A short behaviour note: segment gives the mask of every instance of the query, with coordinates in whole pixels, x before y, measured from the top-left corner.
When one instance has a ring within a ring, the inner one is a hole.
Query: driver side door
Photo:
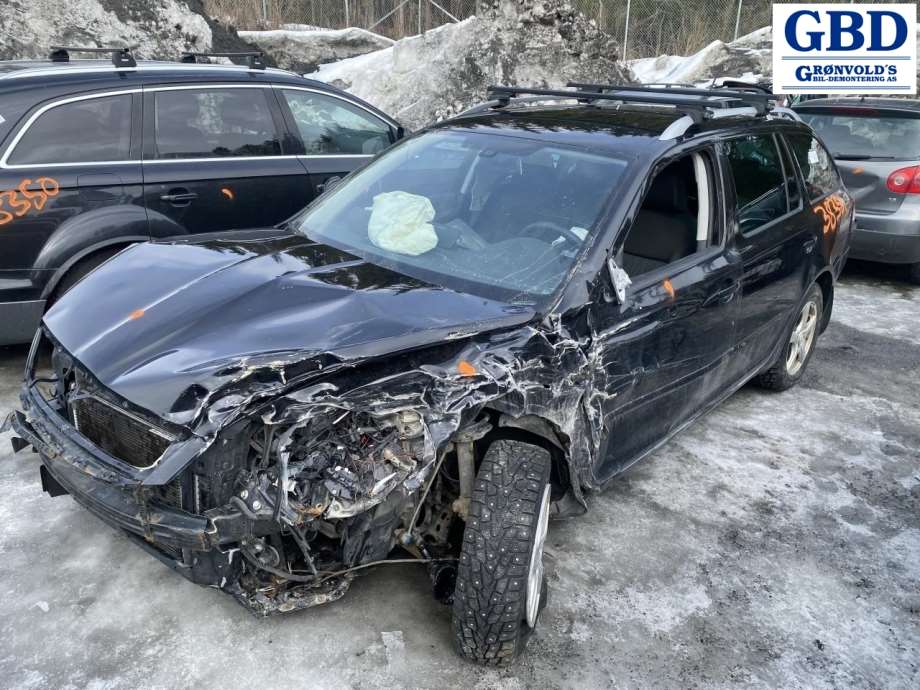
[[[604,430],[594,476],[601,484],[645,455],[730,391],[732,383],[727,374],[735,340],[735,322],[740,306],[741,267],[725,230],[723,176],[710,147],[691,154],[705,165],[695,165],[696,184],[688,190],[661,190],[661,183],[669,176],[673,183],[685,179],[687,171],[679,159],[657,173],[620,247],[619,262],[632,279],[624,300],[602,300],[595,303],[595,347],[601,352],[605,374]],[[699,240],[695,246],[669,258],[643,259],[635,254],[645,247],[656,248],[671,242],[674,234],[686,232],[679,222],[667,223],[691,212]],[[657,207],[658,211],[647,211],[656,202],[673,198],[675,193],[698,198],[698,204],[689,204],[689,210]]]

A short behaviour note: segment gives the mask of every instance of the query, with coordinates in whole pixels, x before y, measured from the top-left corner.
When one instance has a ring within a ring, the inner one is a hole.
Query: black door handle
[[[198,198],[198,194],[184,189],[173,189],[167,194],[160,195],[160,200],[171,204],[175,206],[186,206],[192,201]]]

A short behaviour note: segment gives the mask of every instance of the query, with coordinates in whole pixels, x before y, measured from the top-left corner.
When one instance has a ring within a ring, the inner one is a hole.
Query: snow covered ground
[[[90,687],[109,689],[272,686],[354,688],[704,687],[919,687],[920,667],[920,288],[889,280],[878,270],[871,273],[850,272],[839,286],[835,316],[800,387],[780,395],[747,387],[615,482],[607,492],[591,497],[587,516],[551,525],[547,543],[550,601],[525,659],[509,670],[482,669],[462,661],[451,650],[449,611],[432,600],[425,572],[415,565],[380,568],[359,579],[345,598],[326,607],[265,621],[252,617],[227,596],[186,582],[65,497],[52,499],[41,493],[35,455],[10,453],[5,436],[0,441],[0,686],[17,688]],[[16,404],[25,348],[0,349],[0,416]]]

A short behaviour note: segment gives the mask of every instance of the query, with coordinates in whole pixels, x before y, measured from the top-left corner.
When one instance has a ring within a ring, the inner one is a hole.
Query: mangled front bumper
[[[19,437],[33,447],[40,455],[44,470],[80,504],[107,523],[151,542],[177,550],[188,549],[204,551],[216,547],[222,539],[217,528],[207,517],[193,515],[158,503],[147,497],[142,487],[125,484],[114,468],[116,462],[78,433],[61,418],[32,386],[27,386],[21,397],[25,413],[17,411],[12,414],[11,425]]]

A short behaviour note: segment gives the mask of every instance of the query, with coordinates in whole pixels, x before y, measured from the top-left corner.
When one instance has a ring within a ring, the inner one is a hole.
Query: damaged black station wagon
[[[574,84],[572,90],[492,89],[490,102],[408,138],[325,194],[283,226],[133,245],[74,286],[47,314],[29,357],[22,411],[11,416],[17,450],[31,445],[41,454],[43,487],[53,495],[66,493],[192,581],[224,590],[262,616],[335,601],[363,568],[407,559],[428,565],[437,598],[452,603],[455,640],[463,656],[486,663],[506,663],[521,650],[546,600],[542,558],[548,518],[583,513],[586,491],[598,488],[751,379],[770,389],[786,389],[799,380],[831,312],[836,278],[845,260],[854,207],[827,152],[807,126],[778,116],[766,94]],[[38,365],[50,347],[50,366]]]

